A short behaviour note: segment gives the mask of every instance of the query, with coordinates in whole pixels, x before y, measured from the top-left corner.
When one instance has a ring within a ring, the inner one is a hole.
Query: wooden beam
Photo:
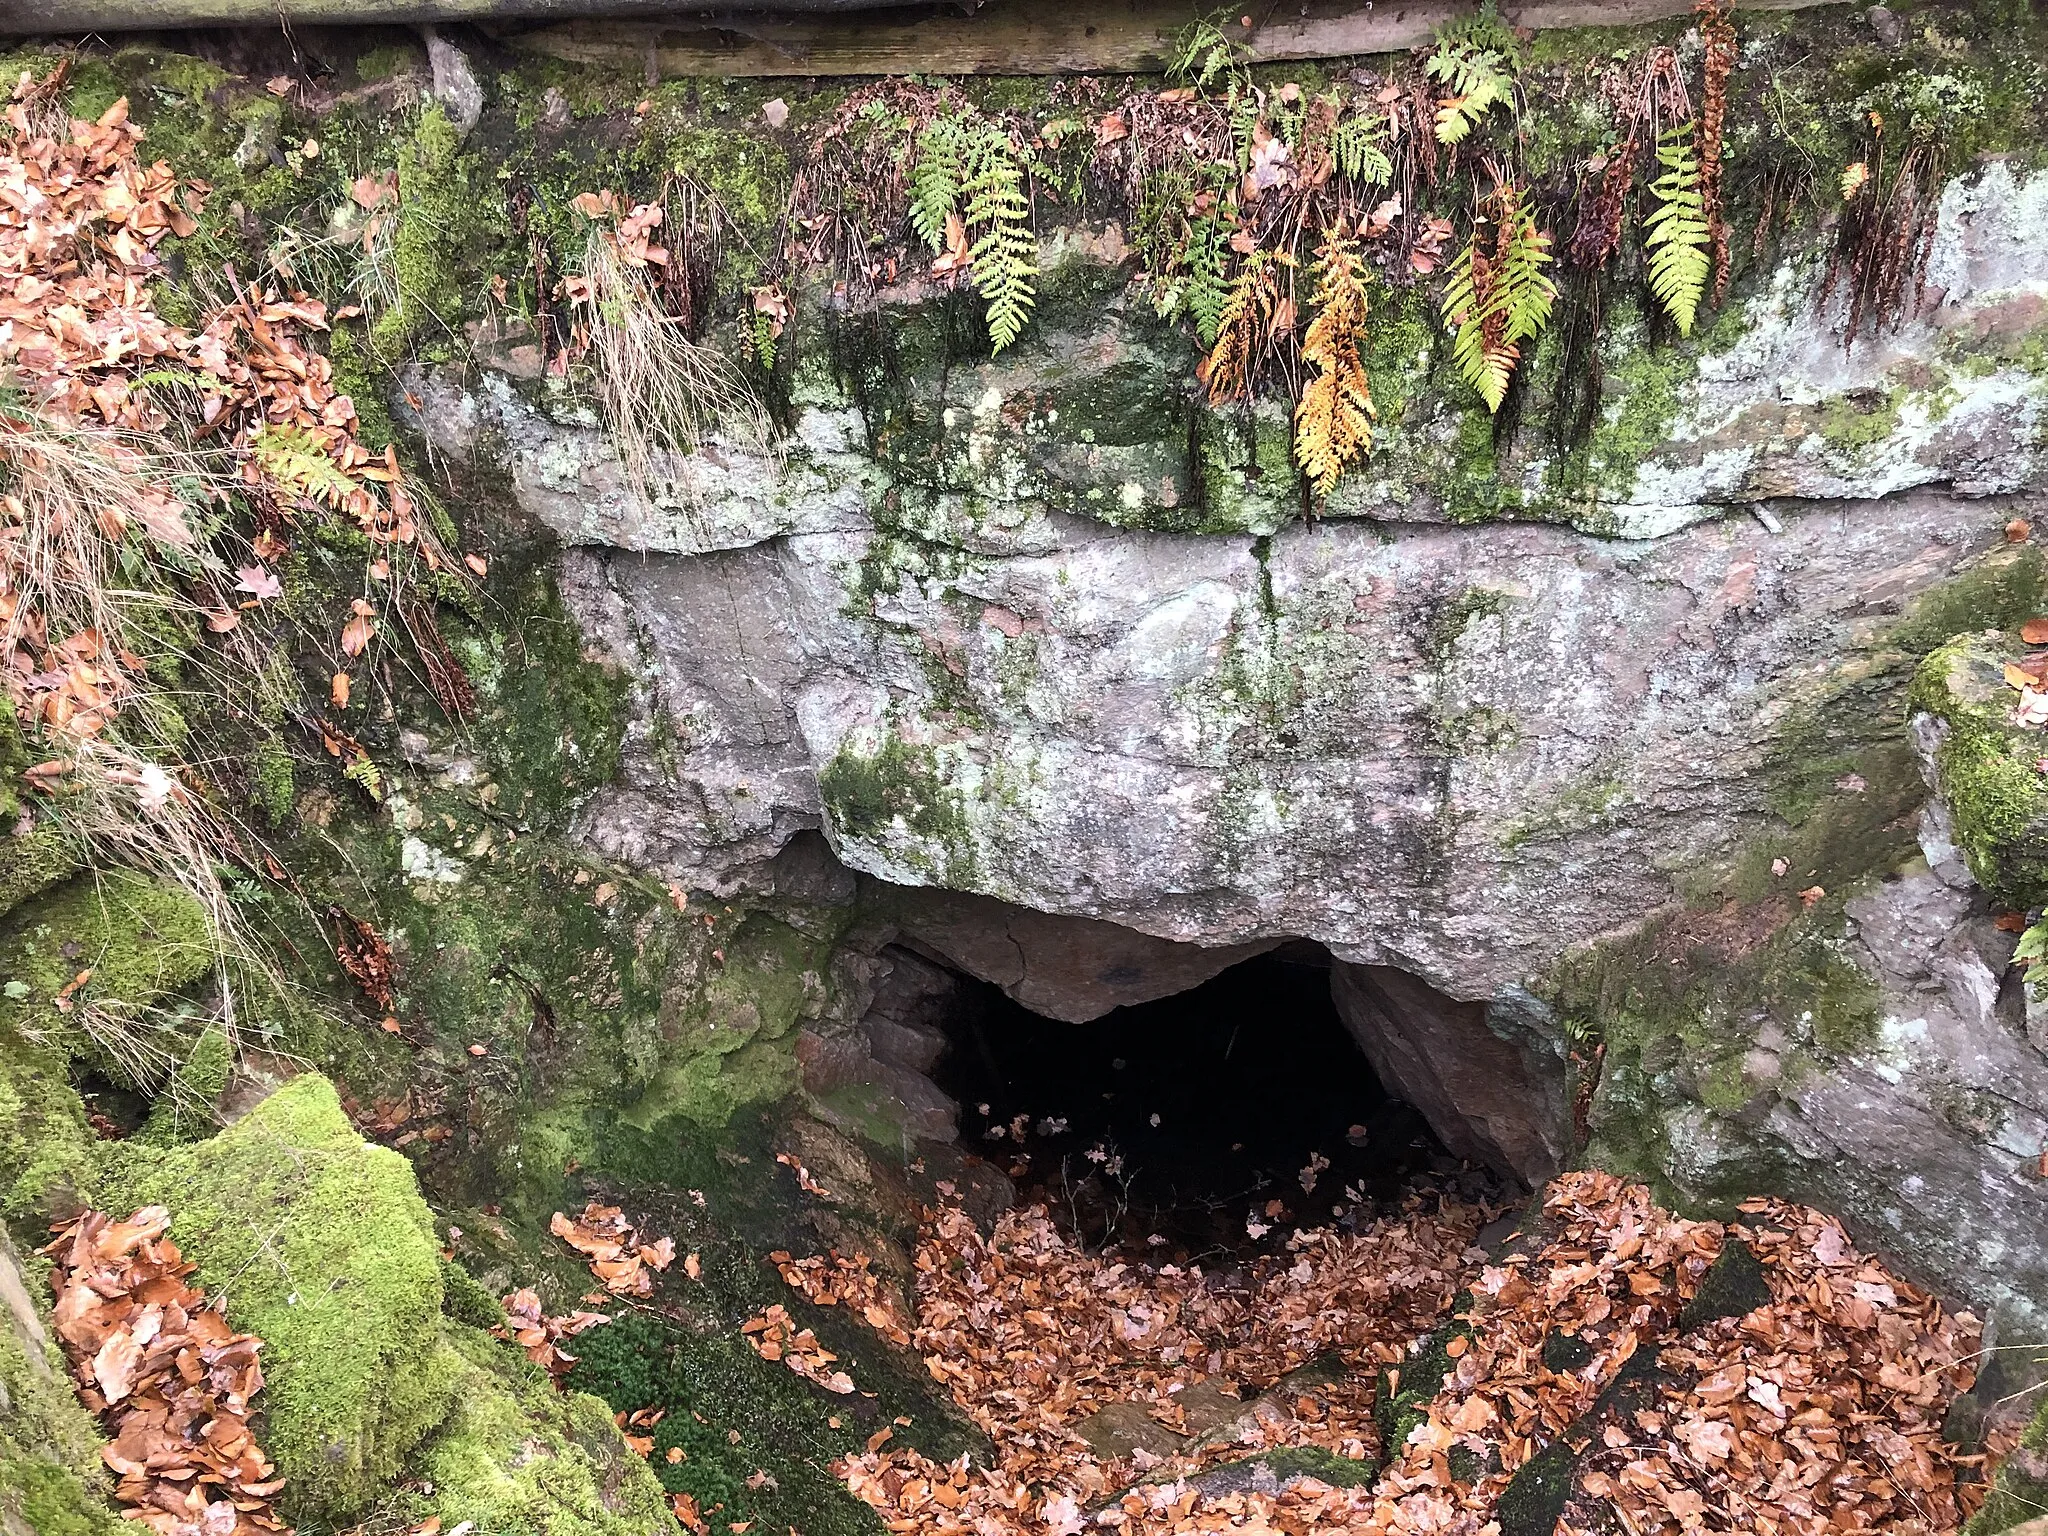
[[[673,16],[683,9],[675,0],[0,0],[0,35],[39,35],[60,37],[71,34],[208,27],[276,27],[281,20],[304,25],[372,25],[470,22],[480,24],[522,19],[545,21],[584,17]],[[736,0],[747,13],[834,13],[881,8],[898,0]]]
[[[470,22],[486,28],[511,45],[563,59],[641,69],[652,51],[662,73],[672,76],[837,76],[916,72],[968,75],[1158,72],[1174,35],[1205,8],[1198,0],[1010,0],[883,8],[887,0],[740,0],[717,11],[685,11],[672,0],[0,0],[0,35],[56,35],[212,26],[366,25]],[[1402,50],[1424,43],[1440,22],[1476,9],[1464,0],[1240,0],[1259,23],[1245,33],[1256,61],[1302,60]],[[1502,6],[1509,19],[1537,30],[1596,25],[1630,26],[1685,14],[1691,0],[1527,0]],[[1736,0],[1741,8],[1782,10],[1845,0]]]
[[[1080,0],[1061,6],[1038,0],[1001,0],[970,16],[891,12],[827,17],[732,16],[654,21],[581,21],[498,33],[505,44],[570,61],[642,69],[651,57],[663,77],[864,76],[911,72],[961,76],[1160,72],[1168,62],[1174,37],[1201,9],[1191,0]],[[1272,17],[1243,32],[1255,61],[1293,61],[1399,51],[1426,44],[1441,23],[1474,12],[1470,0],[1280,0],[1240,0],[1254,17]],[[1527,0],[1502,7],[1507,20],[1537,30],[1590,26],[1634,26],[1691,13],[1693,0]],[[1843,0],[1737,0],[1746,9],[1788,10]]]

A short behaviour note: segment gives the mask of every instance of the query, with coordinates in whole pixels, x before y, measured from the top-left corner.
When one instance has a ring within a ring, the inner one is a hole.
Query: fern
[[[919,237],[935,252],[944,248],[947,216],[954,212],[967,177],[967,161],[970,139],[966,126],[958,116],[948,115],[931,118],[919,132],[910,187],[910,220]]]
[[[1546,326],[1556,294],[1556,285],[1543,269],[1551,263],[1550,236],[1538,230],[1513,184],[1497,191],[1483,207],[1490,210],[1494,233],[1490,246],[1483,240],[1484,219],[1476,220],[1473,235],[1452,266],[1442,303],[1442,316],[1454,332],[1452,354],[1462,376],[1479,393],[1491,412],[1500,410],[1523,346]]]
[[[1270,324],[1277,296],[1270,267],[1272,257],[1265,250],[1255,250],[1247,257],[1231,287],[1217,322],[1216,338],[1200,371],[1212,403],[1244,398],[1250,391],[1254,361],[1261,336]]]
[[[372,801],[383,801],[383,777],[379,768],[368,756],[358,753],[343,769],[344,778],[362,788]]]
[[[1460,144],[1496,105],[1513,103],[1513,78],[1510,57],[1494,49],[1442,42],[1424,65],[1429,76],[1448,86],[1452,94],[1439,99],[1434,131],[1439,143]]]
[[[1331,152],[1338,170],[1345,177],[1364,186],[1384,185],[1392,180],[1393,166],[1386,150],[1387,122],[1382,115],[1372,112],[1362,112],[1340,120],[1331,132]]]
[[[300,426],[266,423],[251,439],[250,451],[258,466],[273,482],[294,493],[337,505],[359,489],[357,483],[343,472],[327,453],[324,442]]]
[[[1648,281],[1652,293],[1683,335],[1690,335],[1710,272],[1711,232],[1702,190],[1700,166],[1695,154],[1693,125],[1690,121],[1672,127],[1659,137],[1656,152],[1664,173],[1650,186],[1657,205],[1644,220],[1644,244],[1648,257]]]
[[[1004,129],[996,124],[985,124],[971,138],[967,163],[968,176],[961,190],[966,206],[965,225],[974,236],[969,255],[969,268],[974,285],[987,301],[986,316],[993,352],[998,354],[1020,335],[1035,301],[1038,244],[1029,224],[1029,206],[1024,189],[1024,170]]]
[[[1225,243],[1219,220],[1212,215],[1194,220],[1190,225],[1186,250],[1187,280],[1185,303],[1194,321],[1198,338],[1204,349],[1213,346],[1231,292],[1224,276]]]
[[[1328,496],[1348,466],[1370,453],[1376,412],[1358,347],[1368,310],[1366,287],[1369,275],[1356,242],[1340,226],[1327,232],[1317,255],[1317,313],[1308,328],[1301,347],[1302,360],[1318,372],[1305,387],[1295,413],[1296,460],[1319,495]]]
[[[1233,41],[1216,18],[1198,18],[1180,30],[1174,41],[1174,54],[1167,67],[1168,78],[1206,91],[1219,78],[1228,78],[1235,86],[1250,58],[1250,49],[1242,43]]]

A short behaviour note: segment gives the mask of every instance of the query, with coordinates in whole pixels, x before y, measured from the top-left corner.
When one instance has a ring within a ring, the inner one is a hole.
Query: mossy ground
[[[620,1412],[662,1406],[653,1463],[665,1489],[691,1493],[715,1523],[740,1520],[782,1529],[793,1523],[808,1536],[873,1536],[880,1526],[829,1472],[829,1463],[883,1429],[935,1458],[952,1459],[981,1440],[934,1388],[920,1361],[896,1350],[843,1308],[812,1308],[787,1286],[762,1255],[774,1249],[815,1252],[819,1241],[793,1174],[774,1161],[771,1118],[744,1115],[713,1142],[672,1121],[643,1132],[620,1124],[592,1150],[606,1190],[700,1259],[700,1281],[669,1272],[652,1312],[638,1311],[579,1337],[569,1385],[595,1393]],[[755,1354],[739,1335],[739,1324],[773,1304],[784,1305],[833,1352],[861,1390],[850,1397],[828,1393]],[[685,1452],[679,1463],[667,1461],[671,1446]]]

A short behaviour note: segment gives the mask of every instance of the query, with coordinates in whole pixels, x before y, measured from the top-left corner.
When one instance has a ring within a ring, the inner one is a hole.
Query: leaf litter
[[[1923,1536],[1957,1531],[1984,1496],[1978,1461],[1940,1437],[1949,1404],[1971,1385],[1980,1325],[1858,1251],[1835,1219],[1781,1200],[1750,1200],[1735,1224],[1683,1220],[1656,1206],[1647,1189],[1599,1172],[1575,1172],[1548,1185],[1532,1232],[1492,1262],[1472,1243],[1489,1210],[1449,1195],[1411,1196],[1398,1213],[1352,1231],[1304,1230],[1239,1274],[1140,1263],[1075,1247],[1041,1206],[1003,1214],[986,1236],[951,1199],[926,1213],[915,1256],[915,1317],[906,1317],[866,1255],[771,1256],[787,1282],[814,1304],[847,1306],[887,1338],[909,1344],[996,1447],[993,1463],[939,1462],[879,1439],[833,1468],[896,1536],[1189,1536],[1196,1532],[1352,1531],[1362,1536],[1499,1536],[1502,1493],[1540,1455],[1558,1446],[1572,1472],[1558,1532],[1670,1536],[1715,1532],[1800,1536],[1871,1530]],[[1079,1433],[1084,1420],[1112,1403],[1136,1404],[1171,1430],[1190,1430],[1183,1404],[1197,1387],[1246,1400],[1246,1412],[1170,1454],[1099,1455]],[[1361,1464],[1351,1487],[1296,1473],[1277,1486],[1203,1481],[1205,1471],[1284,1447],[1313,1447]],[[1442,1387],[1421,1401],[1403,1443],[1382,1447],[1373,1400],[1427,1361],[1422,1341],[1445,1322]],[[1770,1299],[1746,1313],[1701,1321],[1702,1290],[1729,1245],[1746,1247]],[[1296,1385],[1287,1373],[1334,1354],[1346,1368],[1336,1381]]]
[[[164,1536],[250,1536],[288,1531],[273,1502],[284,1485],[251,1429],[252,1402],[264,1385],[258,1337],[232,1330],[218,1307],[186,1279],[195,1269],[169,1237],[170,1215],[164,1206],[149,1206],[122,1222],[92,1209],[55,1228],[57,1238],[41,1251],[52,1259],[53,1320],[84,1402],[112,1433],[100,1454],[117,1479],[114,1492],[126,1515]]]

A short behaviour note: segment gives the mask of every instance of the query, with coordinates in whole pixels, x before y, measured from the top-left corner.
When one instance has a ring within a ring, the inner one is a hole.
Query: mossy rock
[[[420,1448],[409,1468],[410,1480],[432,1489],[431,1506],[445,1530],[466,1523],[493,1536],[664,1536],[675,1528],[660,1483],[645,1460],[626,1447],[607,1404],[584,1393],[558,1393],[544,1374],[474,1328],[449,1327],[445,1348],[457,1364],[454,1411]]]
[[[78,1010],[93,1004],[119,1019],[192,982],[208,968],[217,952],[205,911],[185,892],[127,871],[81,874],[47,896],[15,911],[0,928],[0,1029],[74,1042],[72,1049],[83,1053],[91,1042],[76,1024]]]
[[[2001,1467],[1984,1506],[1965,1526],[1965,1536],[1994,1536],[2048,1513],[2048,1399],[2044,1399],[2029,1427]]]
[[[98,1167],[100,1145],[88,1123],[84,1103],[67,1078],[63,1053],[30,1043],[0,1027],[0,1219],[29,1223],[31,1218],[48,1219],[75,1211],[83,1204]]]
[[[1501,1536],[1550,1536],[1570,1495],[1574,1479],[1575,1458],[1565,1441],[1557,1440],[1522,1466],[1501,1492],[1495,1511]]]
[[[112,1536],[131,1529],[106,1502],[108,1479],[99,1459],[99,1432],[74,1393],[52,1336],[40,1275],[24,1262],[0,1229],[0,1529],[13,1533],[25,1528],[39,1536]]]
[[[2016,909],[2033,909],[2048,901],[2048,780],[2036,765],[2048,751],[2048,734],[2014,724],[2012,711],[2019,695],[2004,681],[2004,666],[2013,649],[2000,631],[1959,636],[1930,654],[1916,673],[1911,693],[1912,707],[1939,720],[1944,728],[1936,754],[1939,790],[1950,811],[1957,841],[1977,879],[1997,904]]]
[[[1453,1339],[1472,1337],[1470,1325],[1461,1321],[1443,1326],[1397,1367],[1382,1367],[1377,1377],[1374,1416],[1380,1434],[1383,1463],[1395,1460],[1415,1427],[1427,1418],[1429,1405],[1444,1385],[1455,1364],[1450,1351]]]
[[[361,1510],[393,1485],[408,1454],[447,1413],[462,1363],[439,1342],[443,1291],[436,1233],[405,1158],[362,1141],[347,1120],[329,1081],[309,1075],[294,1079],[216,1137],[187,1147],[157,1149],[128,1142],[112,1160],[101,1203],[120,1212],[158,1202],[172,1211],[171,1236],[199,1266],[195,1281],[225,1302],[231,1323],[264,1339],[266,1449],[287,1479],[286,1506],[296,1520],[339,1519]]]
[[[1721,1319],[1742,1317],[1773,1300],[1761,1262],[1747,1244],[1731,1235],[1702,1279],[1698,1289],[1679,1314],[1679,1328],[1686,1332]]]

